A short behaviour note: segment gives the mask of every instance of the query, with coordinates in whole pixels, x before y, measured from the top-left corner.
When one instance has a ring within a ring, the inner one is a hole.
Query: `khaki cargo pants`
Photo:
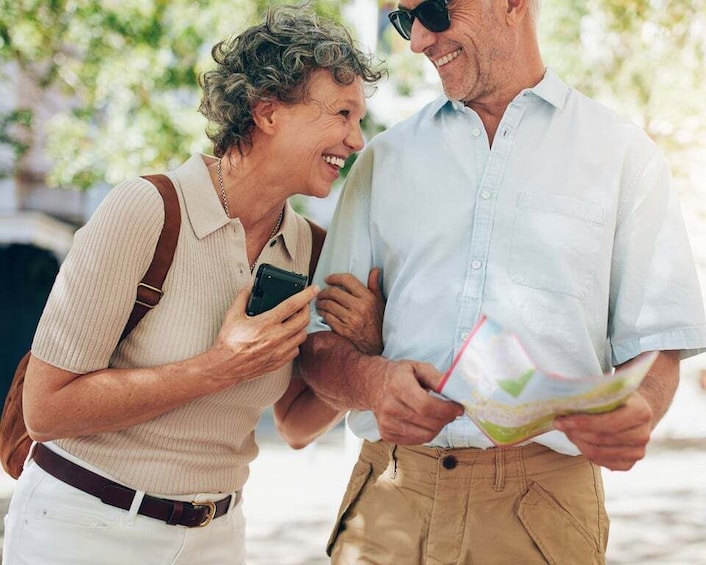
[[[334,564],[444,565],[448,564],[509,565],[553,564],[576,565],[605,563],[608,527],[600,469],[581,456],[573,457],[560,454],[538,444],[502,449],[449,449],[398,446],[382,442],[365,442],[351,476],[327,550]]]

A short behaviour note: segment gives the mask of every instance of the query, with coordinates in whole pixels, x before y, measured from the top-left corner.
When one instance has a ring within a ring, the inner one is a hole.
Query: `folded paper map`
[[[501,446],[517,444],[537,435],[552,430],[555,416],[579,412],[598,413],[612,410],[621,405],[632,392],[636,390],[657,356],[658,352],[646,352],[611,373],[575,378],[547,373],[535,365],[516,336],[503,330],[498,324],[483,316],[464,343],[438,388],[438,393],[463,405],[467,414],[494,444]]]

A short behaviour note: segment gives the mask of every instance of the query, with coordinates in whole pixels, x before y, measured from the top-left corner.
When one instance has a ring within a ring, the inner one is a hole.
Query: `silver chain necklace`
[[[223,207],[227,217],[231,218],[228,205],[222,172],[222,162],[220,159],[217,164],[217,174]],[[284,208],[282,208],[274,227],[271,233],[267,239],[270,240],[275,236],[280,229],[284,213]],[[257,260],[250,265],[250,272],[254,270]]]
[[[222,203],[227,217],[230,218],[230,214],[227,200],[223,178],[221,160],[219,160],[217,164],[217,176],[222,199]]]

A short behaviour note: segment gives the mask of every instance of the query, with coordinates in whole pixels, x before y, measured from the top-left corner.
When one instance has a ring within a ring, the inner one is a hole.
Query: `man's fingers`
[[[614,437],[619,437],[633,430],[638,430],[649,425],[651,418],[651,412],[642,398],[637,395],[632,395],[625,404],[612,411],[598,414],[580,413],[558,417],[555,421],[555,427],[568,434],[572,432],[603,434]]]
[[[340,322],[344,323],[344,321],[352,316],[351,310],[341,305],[340,302],[334,300],[318,297],[317,300],[317,308],[322,315],[327,319],[328,316],[335,316]]]
[[[464,411],[463,406],[453,401],[438,398],[426,393],[428,401],[422,412],[422,415],[443,422],[444,425],[463,415]]]
[[[565,434],[592,463],[614,470],[628,470],[639,460],[644,457],[651,430],[651,413],[649,406],[639,394],[635,393],[628,400],[625,405],[611,412],[600,414],[578,414],[560,417],[555,420],[554,426]]]
[[[412,418],[421,423],[426,422],[429,428],[434,428],[452,421],[463,414],[463,407],[459,404],[455,402],[443,399],[430,395],[428,391],[420,387],[410,387],[405,395],[400,396],[400,402],[405,405],[405,409],[413,414]]]
[[[426,392],[421,393],[427,397],[420,405],[412,406],[401,403],[382,412],[376,413],[378,423],[382,438],[386,440],[401,444],[413,444],[426,443],[436,437],[443,427],[460,415],[459,406],[455,403],[431,397]]]
[[[367,291],[366,287],[354,276],[349,273],[334,273],[325,278],[325,282],[331,287],[340,287],[353,296],[359,298],[364,297]]]
[[[386,428],[382,425],[380,426],[381,438],[386,441],[400,445],[415,445],[427,443],[433,439],[438,433],[436,430],[425,428],[414,422],[408,422],[403,424],[398,422],[394,427]]]
[[[355,301],[361,299],[355,297],[344,289],[337,287],[329,287],[322,290],[317,297],[319,301],[325,300],[339,304],[347,309],[351,309]]]
[[[349,337],[349,328],[347,324],[333,312],[320,310],[325,322],[332,328],[334,332],[345,337]]]
[[[380,283],[380,268],[374,267],[370,272],[368,278],[368,289],[376,295],[382,296],[382,293]]]
[[[631,469],[636,462],[644,458],[646,451],[646,444],[636,445],[608,446],[577,440],[572,440],[586,458],[593,463],[615,471],[619,470],[624,471]]]
[[[437,391],[443,378],[443,374],[436,370],[434,366],[428,363],[415,363],[413,367],[415,376],[417,380],[425,389],[430,390]]]
[[[646,430],[636,429],[628,433],[619,435],[588,432],[567,433],[567,437],[576,445],[582,445],[591,446],[595,449],[622,449],[640,447],[644,447],[649,440],[649,434]]]

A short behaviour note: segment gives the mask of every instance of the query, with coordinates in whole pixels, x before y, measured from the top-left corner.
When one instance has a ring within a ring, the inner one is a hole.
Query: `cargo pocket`
[[[372,466],[369,462],[359,461],[355,465],[341,504],[338,513],[333,529],[326,546],[326,553],[330,557],[335,542],[339,534],[345,527],[344,520],[349,510],[358,498],[363,488],[372,472]]]
[[[518,517],[528,533],[549,564],[564,564],[568,563],[585,565],[606,563],[603,553],[598,549],[599,543],[597,538],[569,512],[556,502],[552,496],[534,482],[529,488],[527,493],[521,500],[518,511]]]

